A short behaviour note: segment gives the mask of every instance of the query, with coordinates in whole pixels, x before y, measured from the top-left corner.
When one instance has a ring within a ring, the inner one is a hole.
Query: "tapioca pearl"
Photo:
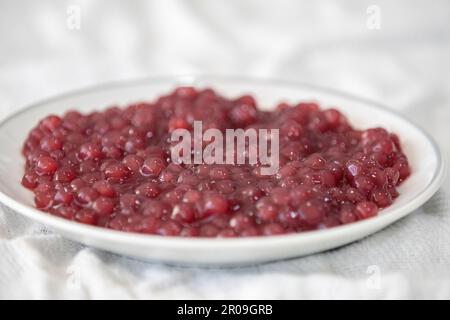
[[[342,206],[339,213],[339,219],[341,223],[346,224],[356,221],[358,218],[357,219],[356,209],[355,205],[348,203],[347,203],[343,205]]]
[[[149,200],[144,201],[142,205],[142,214],[145,216],[151,216],[160,219],[166,216],[169,216],[172,211],[172,208],[168,203],[157,200],[151,199],[147,199]]]
[[[124,149],[128,154],[134,154],[143,149],[146,147],[146,142],[144,138],[140,137],[131,137],[125,142]]]
[[[57,150],[61,150],[63,146],[63,144],[62,140],[56,137],[50,136],[48,136],[43,138],[40,141],[40,146],[42,150],[49,152]]]
[[[228,212],[229,206],[227,199],[223,196],[217,193],[213,192],[208,192],[203,195],[202,201],[201,212],[203,216],[207,216],[215,214],[224,214]]]
[[[53,205],[54,201],[55,192],[53,191],[49,191],[45,192],[40,192],[35,194],[35,200],[34,198],[36,208],[44,210],[48,209]]]
[[[114,210],[116,203],[114,199],[106,197],[99,197],[94,201],[92,205],[92,209],[97,213],[104,216],[112,214]]]
[[[251,203],[258,201],[260,198],[264,196],[264,192],[259,188],[255,186],[245,186],[238,191],[238,193],[242,195],[243,198]]]
[[[346,199],[351,202],[353,203],[357,203],[365,200],[365,196],[360,193],[357,189],[353,188],[349,188],[345,191],[346,195]]]
[[[95,212],[94,212],[90,209],[82,209],[75,214],[75,220],[81,223],[91,225],[95,225],[97,221],[97,218]]]
[[[113,198],[116,196],[116,192],[113,186],[106,181],[102,180],[94,183],[92,187],[102,196],[107,197]]]
[[[243,213],[236,213],[230,218],[229,225],[234,231],[239,232],[243,231],[244,230],[255,226],[255,222],[254,219],[247,215]]]
[[[182,229],[182,227],[178,222],[172,221],[166,221],[168,222],[163,222],[162,225],[158,228],[157,232],[159,235],[166,236],[178,236],[180,233]]]
[[[276,235],[280,235],[285,233],[285,230],[282,225],[281,225],[277,223],[269,223],[260,227],[262,235],[271,236]]]
[[[388,184],[392,186],[396,186],[399,182],[400,176],[398,169],[394,168],[386,168],[385,171],[387,177],[388,183]]]
[[[105,176],[108,180],[109,181],[114,183],[121,182],[129,178],[131,174],[130,170],[124,165],[120,163],[116,163],[118,164],[114,164],[107,167],[104,172]]]
[[[286,188],[277,187],[272,190],[270,194],[271,199],[274,204],[282,206],[282,205],[286,205],[289,203],[290,199],[290,194],[288,189]]]
[[[346,176],[351,179],[355,178],[355,177],[363,174],[364,170],[363,165],[360,161],[354,160],[350,160],[346,162],[345,170]]]
[[[102,148],[101,146],[93,143],[86,143],[82,145],[81,144],[80,149],[78,154],[78,158],[82,160],[92,159],[93,160],[97,160],[102,159],[104,155],[103,156]]]
[[[215,226],[211,224],[207,224],[203,225],[199,228],[200,236],[201,237],[216,237],[220,231],[220,229]]]
[[[301,205],[299,209],[299,214],[300,218],[310,225],[315,225],[319,223],[320,223],[324,216],[324,208],[322,204],[318,201],[310,200]]]
[[[94,189],[90,187],[82,187],[76,194],[76,201],[82,205],[85,205],[90,206],[99,196],[98,192]]]
[[[50,157],[44,156],[40,157],[37,163],[36,168],[36,173],[39,175],[53,175],[57,170],[59,166],[57,162],[57,161]]]
[[[357,190],[362,194],[366,196],[373,190],[375,186],[372,180],[369,178],[365,176],[359,176],[354,180],[354,184]]]
[[[36,173],[32,172],[26,172],[24,176],[23,177],[21,182],[23,186],[29,189],[33,189],[37,187],[38,185],[38,177]]]
[[[372,202],[368,201],[361,201],[363,202],[359,202],[356,206],[356,213],[359,219],[364,219],[369,218],[375,216],[378,212],[378,208],[376,204]]]
[[[80,174],[84,174],[98,171],[99,170],[99,166],[97,162],[93,160],[89,159],[90,160],[85,160],[79,163],[79,172]]]
[[[379,208],[383,208],[388,206],[391,205],[393,201],[392,196],[389,192],[383,189],[378,188],[371,192],[371,199]]]
[[[63,190],[59,190],[57,191],[56,191],[54,199],[56,204],[63,204],[68,205],[72,203],[74,199],[74,196],[72,192]]]
[[[158,177],[162,171],[166,166],[165,162],[160,158],[158,157],[151,157],[147,159],[146,159],[143,164],[141,168],[141,172],[144,176],[153,177]]]
[[[139,185],[135,190],[135,194],[140,196],[144,196],[150,198],[155,198],[159,195],[161,191],[159,186],[157,183],[153,182],[149,182]]]
[[[57,129],[63,124],[62,119],[58,116],[54,115],[50,115],[43,119],[40,124],[41,128],[42,128],[50,132],[52,132]]]

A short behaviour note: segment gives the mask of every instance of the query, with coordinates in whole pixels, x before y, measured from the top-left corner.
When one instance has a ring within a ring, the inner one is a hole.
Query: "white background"
[[[450,1],[440,0],[402,1],[359,0],[331,1],[267,1],[263,0],[191,1],[100,1],[0,0],[0,119],[34,101],[73,89],[103,82],[149,76],[199,73],[240,75],[291,79],[339,89],[390,105],[423,127],[435,137],[447,153],[450,149],[449,137],[450,103]],[[210,269],[182,268],[139,262],[81,246],[60,237],[8,210],[0,210],[0,298],[450,298],[450,181],[447,177],[444,188],[425,205],[407,218],[368,238],[340,249],[304,258],[238,269]],[[67,9],[74,5],[81,10],[80,29],[73,29]],[[380,29],[370,29],[373,16],[366,11],[372,4],[380,10]]]

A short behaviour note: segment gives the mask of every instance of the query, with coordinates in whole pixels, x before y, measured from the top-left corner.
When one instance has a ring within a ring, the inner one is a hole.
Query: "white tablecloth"
[[[195,72],[285,78],[336,88],[390,105],[428,130],[448,153],[449,149],[450,91],[450,24],[448,17],[450,2],[443,0],[423,1],[349,1],[263,1],[259,0],[211,1],[81,1],[18,0],[0,2],[0,118],[33,101],[72,89],[106,81],[153,75],[182,74]],[[424,206],[403,220],[370,237],[339,249],[307,257],[243,268],[211,269],[187,268],[140,262],[83,246],[65,239],[7,209],[0,210],[0,298],[450,298],[450,212],[449,203],[450,181],[447,177],[444,187]],[[78,9],[80,9],[80,30],[76,26]]]

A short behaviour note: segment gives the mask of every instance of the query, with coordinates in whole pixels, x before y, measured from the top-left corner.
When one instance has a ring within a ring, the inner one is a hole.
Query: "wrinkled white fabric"
[[[449,149],[450,91],[450,24],[448,18],[450,2],[444,0],[396,1],[379,0],[311,1],[286,0],[274,1],[248,0],[218,1],[130,1],[82,0],[74,1],[0,1],[0,119],[36,100],[73,89],[107,81],[148,76],[195,73],[226,74],[292,79],[334,88],[382,102],[396,109],[431,133],[448,154]],[[406,218],[367,238],[342,248],[307,257],[242,268],[205,269],[176,267],[136,261],[77,244],[58,235],[8,209],[0,209],[0,298],[278,298],[394,298],[450,298],[450,180],[448,176],[443,188],[424,206]],[[68,28],[68,8],[76,4],[81,11],[80,30]],[[371,29],[374,9],[380,12],[380,29]]]

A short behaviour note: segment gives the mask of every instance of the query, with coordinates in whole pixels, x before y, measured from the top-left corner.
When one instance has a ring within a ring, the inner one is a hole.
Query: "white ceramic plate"
[[[75,92],[37,103],[4,120],[0,125],[0,201],[15,211],[47,226],[66,237],[89,246],[140,259],[190,265],[243,265],[301,256],[339,247],[369,235],[400,219],[426,202],[439,189],[445,174],[445,164],[440,151],[435,142],[423,131],[399,115],[377,104],[340,93],[305,85],[284,82],[213,76],[153,79],[105,85]],[[254,94],[262,106],[270,107],[281,101],[317,101],[324,107],[335,106],[349,118],[350,122],[360,128],[381,126],[398,134],[412,167],[412,174],[399,188],[400,195],[392,206],[384,210],[376,217],[363,221],[330,229],[282,236],[228,239],[188,239],[127,233],[85,225],[59,218],[34,209],[32,193],[20,185],[24,163],[21,153],[21,146],[31,128],[35,126],[38,120],[52,113],[61,114],[72,108],[86,112],[116,104],[124,105],[141,100],[150,100],[180,84],[189,84],[199,86],[211,86],[224,95],[234,96],[245,93]]]

